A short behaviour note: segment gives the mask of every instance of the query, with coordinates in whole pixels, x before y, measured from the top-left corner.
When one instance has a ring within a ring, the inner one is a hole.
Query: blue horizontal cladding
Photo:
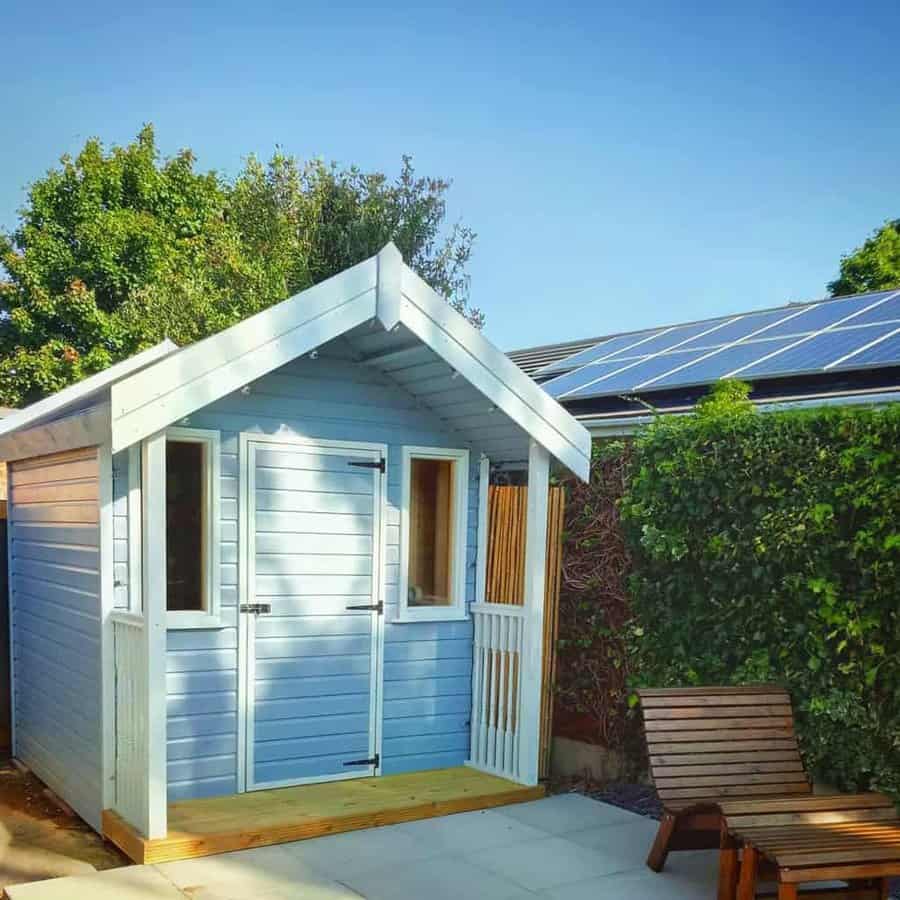
[[[350,775],[357,771],[360,775],[369,773],[369,766],[362,764],[348,767],[347,762],[356,759],[364,759],[368,757],[367,742],[365,748],[354,747],[337,754],[307,758],[301,761],[295,760],[282,760],[256,763],[255,768],[257,779],[260,783],[274,783],[304,779],[326,779],[331,777],[336,770]]]
[[[168,798],[170,802],[177,802],[182,800],[206,798],[233,794],[237,792],[237,784],[236,777],[232,774],[218,778],[207,778],[195,777],[180,781],[174,779],[170,776],[168,780]]]
[[[9,465],[9,570],[11,646],[15,681],[12,713],[15,726],[15,755],[95,828],[99,829],[102,806],[102,726],[100,637],[99,472],[96,450],[90,448]],[[62,495],[85,498],[71,501],[50,499]]]
[[[699,350],[691,351],[675,351],[658,356],[651,357],[632,364],[622,364],[626,367],[605,377],[593,384],[589,384],[566,395],[572,399],[593,397],[632,391],[640,385],[674,369],[699,359],[707,351]]]
[[[468,756],[468,749],[463,750],[457,749],[433,753],[413,754],[403,754],[398,752],[399,748],[391,747],[389,752],[385,752],[380,771],[385,775],[402,774],[407,772],[456,767],[464,763]]]
[[[837,329],[816,335],[788,347],[776,355],[752,364],[738,373],[738,377],[750,379],[822,371],[828,365],[880,338],[889,334],[896,326],[888,324],[881,324],[854,328]]]
[[[895,333],[873,346],[863,350],[844,362],[834,367],[836,370],[868,367],[900,365],[900,333]]]
[[[210,751],[237,737],[237,632],[236,627],[239,476],[238,453],[240,431],[304,439],[356,441],[387,444],[387,501],[384,554],[386,591],[383,734],[398,738],[452,733],[452,749],[415,750],[398,745],[382,747],[382,770],[395,772],[462,764],[468,755],[468,713],[471,691],[471,622],[396,624],[401,486],[401,450],[404,445],[459,448],[462,440],[402,389],[369,368],[335,357],[323,347],[317,360],[300,359],[253,383],[248,394],[237,392],[191,415],[190,426],[221,431],[221,518],[222,604],[228,611],[226,629],[169,631],[167,665],[169,691],[170,799],[210,796],[237,790],[236,756]],[[257,741],[339,740],[368,728],[360,697],[367,696],[371,663],[361,645],[369,640],[370,617],[348,617],[343,611],[371,589],[370,579],[360,574],[374,549],[361,504],[372,482],[364,473],[348,478],[345,457],[302,452],[294,445],[286,455],[274,445],[257,449],[257,538],[262,564],[256,571],[256,587],[277,610],[278,628],[259,618],[255,675],[263,697],[255,711],[254,730]],[[298,774],[295,760],[256,760],[256,781],[323,777],[345,767],[348,741],[340,752],[309,757]],[[467,602],[474,599],[479,453],[472,447],[466,561]],[[339,512],[321,512],[318,500],[323,488],[344,497]],[[346,557],[330,567],[319,561],[324,555]],[[290,583],[301,568],[305,587],[299,590]],[[329,708],[323,712],[319,702],[328,696]],[[127,522],[121,523],[118,533],[127,534]],[[305,550],[296,553],[301,534]]]
[[[334,714],[331,710],[326,714],[300,719],[296,718],[259,720],[255,722],[254,731],[258,742],[295,740],[321,736],[361,733],[368,733],[369,721],[368,709],[362,712]]]
[[[173,740],[208,735],[229,735],[236,739],[237,731],[237,712],[215,713],[200,713],[192,712],[184,716],[170,715],[167,720],[167,736],[169,740]]]
[[[715,351],[707,351],[695,361],[680,369],[655,380],[645,389],[654,391],[673,387],[699,385],[715,381],[744,366],[769,354],[784,348],[798,339],[793,337],[783,337],[778,339],[761,339],[745,343],[741,343]]]
[[[300,760],[316,757],[330,756],[337,757],[342,756],[344,760],[355,758],[362,758],[368,756],[369,736],[369,725],[367,717],[358,731],[274,740],[260,740],[258,734],[254,747],[254,757],[256,765],[275,762],[281,760]]]

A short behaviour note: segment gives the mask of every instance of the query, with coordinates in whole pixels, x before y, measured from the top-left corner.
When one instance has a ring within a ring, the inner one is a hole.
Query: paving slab
[[[580,794],[571,793],[553,796],[535,801],[498,808],[497,813],[550,834],[563,834],[567,832],[581,830],[602,825],[633,821],[642,817],[623,809],[591,799]]]
[[[91,900],[185,900],[186,895],[151,866],[133,866],[89,875],[53,879],[7,887],[6,892],[10,900]]]

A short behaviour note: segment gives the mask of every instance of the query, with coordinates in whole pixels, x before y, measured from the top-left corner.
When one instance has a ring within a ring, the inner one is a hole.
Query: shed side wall
[[[234,393],[190,416],[188,426],[221,430],[221,603],[226,628],[168,632],[168,746],[170,799],[177,799],[234,792],[237,787],[237,588],[238,436],[241,431],[316,439],[375,442],[388,444],[386,532],[386,588],[382,770],[385,774],[461,765],[468,756],[471,695],[472,635],[471,621],[405,624],[396,624],[399,564],[399,511],[401,499],[401,446],[414,445],[459,448],[468,446],[400,388],[331,349],[324,349],[317,359],[299,359],[254,383],[248,394]],[[468,602],[474,598],[478,486],[478,452],[471,447],[466,581]]]
[[[10,578],[14,668],[15,755],[95,828],[99,828],[102,802],[100,602],[99,467],[96,447],[12,463],[9,482]]]

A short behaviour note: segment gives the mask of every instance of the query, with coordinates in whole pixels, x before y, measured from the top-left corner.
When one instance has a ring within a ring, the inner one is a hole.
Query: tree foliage
[[[189,149],[162,160],[152,128],[147,125],[130,145],[106,150],[95,138],[32,185],[15,231],[0,235],[0,261],[8,276],[0,281],[0,403],[16,406],[28,404],[167,336],[182,345],[221,330],[374,254],[391,239],[415,271],[479,326],[482,313],[469,307],[467,265],[475,236],[461,224],[445,227],[447,180],[417,177],[410,157],[404,157],[398,178],[312,161],[303,163],[278,151],[267,164],[251,156],[233,181],[199,169]]]
[[[636,622],[631,662],[642,684],[660,685],[778,681],[790,688],[797,708],[802,749],[812,770],[823,780],[849,790],[871,786],[900,795],[900,534],[900,405],[879,409],[823,409],[811,412],[756,413],[734,386],[727,386],[693,416],[661,419],[635,440],[633,469],[620,506],[634,560],[630,586]]]
[[[835,296],[900,287],[900,218],[886,223],[880,228],[857,249],[841,259],[839,277],[828,285],[829,292]]]

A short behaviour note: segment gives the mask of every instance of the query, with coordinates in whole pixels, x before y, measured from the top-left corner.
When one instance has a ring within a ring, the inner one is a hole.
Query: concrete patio
[[[467,813],[190,860],[126,868],[85,876],[69,877],[8,888],[10,900],[68,900],[79,896],[100,900],[249,900],[346,900],[363,897],[373,900],[476,900],[521,900],[538,897],[548,900],[642,900],[701,900],[715,896],[716,854],[711,852],[673,854],[665,875],[653,875],[643,864],[656,828],[656,822],[574,793],[492,810]]]

